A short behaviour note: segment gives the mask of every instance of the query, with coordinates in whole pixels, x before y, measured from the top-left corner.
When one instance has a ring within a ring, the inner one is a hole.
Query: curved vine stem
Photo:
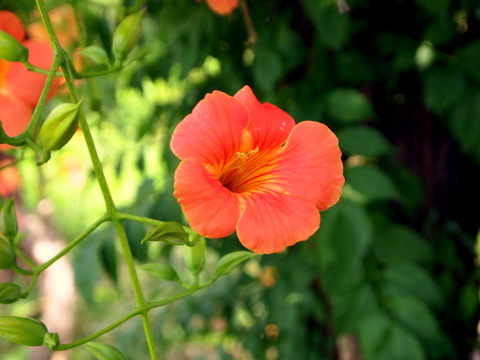
[[[133,256],[131,252],[125,230],[122,223],[122,220],[118,218],[118,211],[116,207],[102,167],[88,123],[84,113],[80,111],[79,118],[80,126],[83,132],[84,137],[97,180],[105,203],[107,215],[114,224],[132,284],[138,309],[142,310],[141,315],[144,330],[150,354],[152,360],[158,359],[155,350],[153,336],[148,317],[148,313],[145,307],[146,302],[138,277],[133,260]],[[54,49],[56,56],[63,56],[64,61],[60,64],[62,69],[70,96],[73,103],[77,103],[79,99],[74,82],[74,71],[67,56],[59,43],[49,17],[47,9],[43,0],[35,0],[49,36],[50,41]]]

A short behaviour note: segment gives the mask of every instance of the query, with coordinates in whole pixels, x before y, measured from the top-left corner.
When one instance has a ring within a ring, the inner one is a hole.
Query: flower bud
[[[123,19],[115,30],[113,35],[112,46],[112,50],[116,60],[121,61],[130,53],[138,41],[140,37],[142,30],[142,24],[143,10],[134,13],[127,16]]]
[[[5,203],[3,209],[3,235],[11,241],[13,241],[18,231],[18,225],[15,206],[13,198],[9,198]]]
[[[205,264],[206,247],[206,243],[205,238],[202,237],[193,247],[186,247],[185,261],[187,266],[194,274],[198,274],[202,271]]]
[[[19,285],[11,283],[1,283],[0,286],[0,304],[10,304],[16,302],[18,299],[26,297],[23,294]]]
[[[16,264],[16,256],[13,247],[10,242],[1,237],[0,238],[0,269],[9,269],[14,265]]]
[[[22,345],[29,346],[42,346],[44,338],[47,333],[47,328],[43,323],[35,319],[12,316],[0,316],[0,337],[12,342]]]
[[[53,350],[60,344],[60,341],[58,333],[46,333],[43,340],[43,345],[48,348],[48,349]]]
[[[189,240],[188,235],[184,230],[183,226],[178,223],[171,221],[173,222],[166,222],[160,225],[153,230],[148,233],[141,242],[150,241],[161,241],[173,245],[185,245]]]
[[[17,39],[4,31],[0,30],[0,59],[12,62],[23,61],[27,60],[28,56],[28,49],[22,45],[20,43]]]
[[[75,104],[67,103],[61,104],[54,108],[48,116],[39,133],[39,139],[45,151],[51,151],[60,149],[70,140],[78,128],[79,118],[79,112],[81,104],[81,101]]]

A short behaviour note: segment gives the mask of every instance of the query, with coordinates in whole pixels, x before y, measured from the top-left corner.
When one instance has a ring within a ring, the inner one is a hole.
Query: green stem
[[[88,228],[79,235],[73,240],[63,249],[48,261],[37,266],[33,266],[32,273],[33,271],[33,277],[31,282],[25,292],[27,297],[35,286],[37,282],[39,275],[46,269],[71,250],[96,229],[100,225],[110,219],[109,217],[105,216],[96,221]],[[27,261],[31,266],[33,265],[31,261]]]
[[[16,255],[20,258],[27,264],[32,268],[36,266],[21,250],[17,247],[15,247],[15,251]]]
[[[35,66],[32,64],[27,61],[29,60],[24,60],[26,61],[22,61],[27,70],[42,74],[48,75],[50,74],[50,70],[48,70]],[[62,77],[65,75],[61,72],[55,71],[54,76],[61,77]]]
[[[15,264],[12,268],[12,270],[13,270],[18,274],[26,276],[30,276],[33,275],[33,272],[26,270],[21,268],[16,265]]]
[[[95,145],[88,123],[83,111],[80,111],[79,121],[84,137],[99,186],[105,203],[107,214],[114,224],[116,230],[118,235],[120,244],[125,260],[132,284],[138,309],[143,309],[142,314],[142,321],[147,342],[152,360],[156,360],[157,358],[154,347],[153,334],[152,334],[145,306],[146,303],[134,264],[133,257],[122,222],[117,216],[118,211],[113,200]],[[77,91],[74,82],[74,71],[69,60],[60,45],[52,26],[43,0],[36,0],[37,5],[47,30],[51,42],[56,52],[62,53],[65,60],[61,65],[72,102],[77,103],[78,99]]]
[[[77,341],[67,344],[62,344],[56,347],[54,350],[59,351],[63,350],[67,350],[84,344],[97,338],[109,332],[127,321],[140,313],[138,310],[137,310],[130,313],[108,326],[101,330],[96,333]]]
[[[111,218],[108,216],[103,216],[91,225],[74,239],[66,245],[64,249],[63,249],[48,261],[39,265],[34,268],[34,273],[39,274],[42,272],[71,250],[96,229],[100,225],[105,222]]]
[[[84,344],[97,338],[109,332],[118,327],[130,319],[138,315],[145,314],[151,309],[163,306],[192,294],[192,293],[201,288],[202,287],[193,287],[183,292],[178,294],[162,300],[149,303],[146,303],[144,307],[133,311],[111,324],[99,331],[93,334],[78,341],[67,344],[62,344],[55,348],[56,351],[67,350],[78,346]]]
[[[26,131],[31,139],[33,132],[37,125],[42,110],[45,104],[51,87],[55,78],[56,74],[56,70],[62,62],[63,58],[61,54],[55,51],[55,54],[52,65],[49,70],[47,74],[47,78],[36,107],[33,113],[32,118],[26,130]]]
[[[164,221],[157,220],[149,218],[121,212],[117,213],[117,219],[124,221],[125,220],[129,220],[147,224],[154,226],[159,226],[165,223]]]

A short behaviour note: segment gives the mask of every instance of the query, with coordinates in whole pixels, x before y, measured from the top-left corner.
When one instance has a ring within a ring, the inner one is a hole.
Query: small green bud
[[[170,281],[178,281],[179,278],[177,273],[173,267],[166,263],[149,263],[138,266],[139,268],[149,273],[158,278]]]
[[[185,254],[185,261],[187,266],[194,274],[198,274],[202,271],[205,264],[206,248],[206,243],[205,238],[202,237],[194,246],[185,248],[186,253]]]
[[[109,345],[97,342],[89,342],[84,345],[92,355],[94,355],[96,359],[101,360],[126,360],[125,356],[117,349]]]
[[[0,31],[0,59],[12,62],[23,61],[27,60],[28,56],[28,49],[22,45],[20,43],[16,38],[9,34],[1,30]]]
[[[48,116],[39,133],[39,139],[45,151],[51,151],[60,149],[70,140],[78,128],[79,118],[79,112],[81,104],[81,101],[75,104],[67,103],[61,104],[54,108]]]
[[[48,331],[45,324],[35,319],[12,316],[0,316],[0,337],[12,342],[22,345],[29,346],[42,346],[44,338]]]
[[[134,13],[127,16],[123,19],[115,30],[113,35],[112,44],[112,50],[116,60],[121,61],[130,53],[138,41],[141,35],[142,29],[142,24],[143,10]]]
[[[49,333],[47,332],[44,337],[43,341],[43,345],[48,348],[48,349],[53,350],[60,344],[60,341],[58,333]]]
[[[188,234],[184,230],[183,226],[176,222],[166,222],[160,225],[153,230],[148,233],[141,242],[152,241],[161,241],[173,245],[185,245],[189,240]]]
[[[11,241],[13,241],[18,232],[18,223],[17,219],[15,206],[13,198],[9,198],[5,203],[3,209],[3,235]]]
[[[22,298],[26,297],[23,294],[19,285],[11,283],[1,283],[0,286],[0,304],[10,304],[15,302],[21,298]]]
[[[227,254],[220,258],[217,264],[216,271],[216,277],[227,274],[243,262],[257,255],[255,253],[247,251],[236,251]]]
[[[16,257],[12,244],[4,238],[0,237],[0,269],[9,269],[14,265],[16,264]]]

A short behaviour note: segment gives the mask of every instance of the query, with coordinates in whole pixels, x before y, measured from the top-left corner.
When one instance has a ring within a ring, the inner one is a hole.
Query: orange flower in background
[[[22,63],[18,62],[10,62],[0,59],[0,121],[7,135],[11,136],[15,136],[23,132],[27,127],[31,117],[33,110],[37,103],[46,80],[46,75],[28,71]],[[45,69],[49,69],[53,61],[53,50],[50,44],[44,41],[29,39],[25,39],[25,30],[21,21],[15,14],[9,11],[0,11],[0,30],[7,32],[14,37],[24,46],[29,50],[28,62],[36,66]],[[60,80],[56,79],[55,80],[50,91],[50,96],[55,92]],[[4,144],[0,144],[0,150],[10,147]]]
[[[49,16],[58,39],[61,45],[65,49],[72,50],[76,45],[78,37],[78,32],[74,10],[70,4],[66,3],[58,6],[49,11]],[[36,18],[26,29],[29,38],[41,40],[47,42],[49,41],[49,37],[38,10],[33,13]]]
[[[13,166],[7,166],[12,163],[13,163],[13,159],[9,158],[2,158],[0,154],[0,197],[6,198],[12,196],[16,193],[20,186],[20,176],[17,169]]]
[[[228,15],[239,6],[239,0],[206,0],[207,3],[211,10],[220,15]]]
[[[236,230],[239,239],[245,247],[257,253],[273,253],[282,251],[286,247],[307,239],[317,230],[320,224],[320,211],[328,208],[338,201],[344,181],[341,154],[336,136],[323,124],[306,120],[296,125],[292,117],[274,105],[267,103],[261,104],[247,85],[232,97],[218,90],[208,94],[176,128],[171,139],[171,150],[182,160],[175,173],[174,193],[193,229],[203,236],[211,238],[226,237]]]

